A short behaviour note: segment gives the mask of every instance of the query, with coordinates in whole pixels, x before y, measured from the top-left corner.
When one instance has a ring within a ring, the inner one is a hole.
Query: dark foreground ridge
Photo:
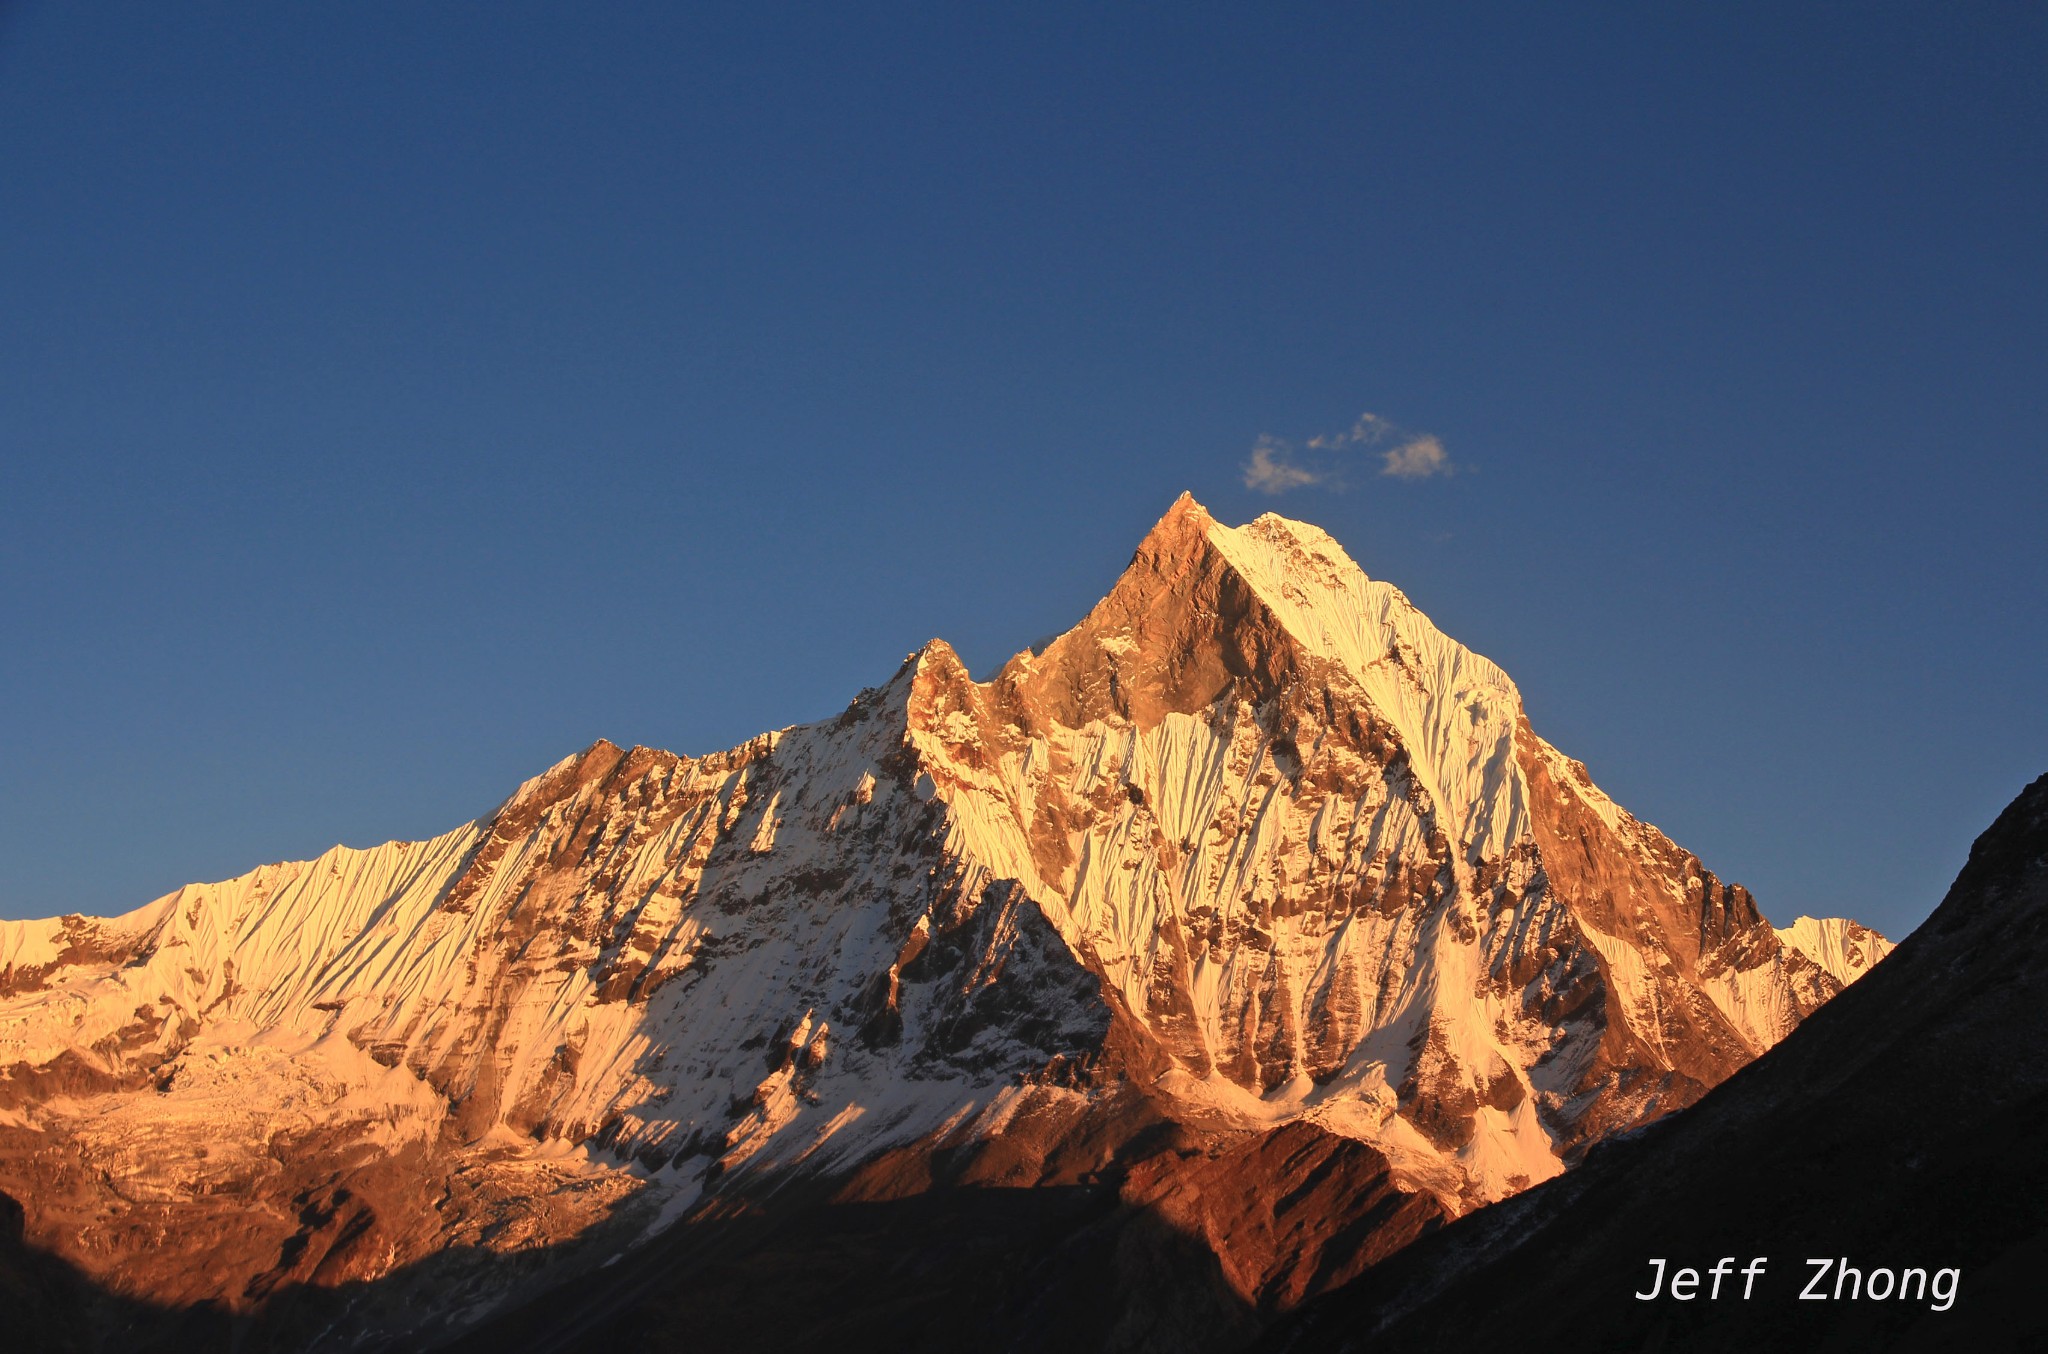
[[[1620,1350],[1988,1350],[2048,1348],[2048,1138],[2048,781],[2031,784],[1980,838],[1940,907],[1897,951],[1765,1055],[1687,1111],[1594,1149],[1580,1169],[1438,1232],[1278,1325],[1259,1348],[1288,1353],[1476,1348]],[[1846,1260],[1860,1287],[1878,1270],[1959,1268],[1953,1304],[1937,1312],[1933,1296],[1836,1299],[1837,1267]],[[1654,1258],[1703,1275],[1691,1300],[1635,1298],[1652,1289]],[[1717,1299],[1709,1299],[1707,1271],[1725,1256],[1735,1261]],[[1759,1256],[1769,1263],[1746,1302],[1740,1270]],[[1799,1298],[1815,1272],[1808,1259],[1833,1259],[1810,1301]]]
[[[1227,1146],[1133,1106],[1131,1122],[1095,1126],[1121,1145],[1100,1169],[1024,1187],[994,1184],[1016,1166],[1014,1145],[999,1139],[957,1152],[924,1144],[886,1154],[845,1179],[804,1181],[720,1213],[692,1219],[580,1281],[542,1295],[449,1346],[456,1354],[681,1351],[949,1354],[959,1350],[1180,1354],[1243,1349],[1279,1311],[1378,1262],[1444,1221],[1436,1201],[1395,1187],[1377,1150],[1303,1123],[1237,1136]]]

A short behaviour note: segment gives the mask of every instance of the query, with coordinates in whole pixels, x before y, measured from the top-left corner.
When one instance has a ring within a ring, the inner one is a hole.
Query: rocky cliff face
[[[1206,1236],[1244,1302],[1291,1304],[1353,1260],[1316,1261],[1347,1219],[1245,1249],[1202,1181],[1241,1162],[1284,1178],[1289,1145],[1259,1142],[1289,1124],[1350,1148],[1343,1171],[1378,1183],[1360,1201],[1414,1229],[1554,1176],[1597,1139],[1684,1106],[1777,1041],[1882,954],[1883,939],[1836,921],[1773,931],[1747,894],[1617,806],[1531,729],[1512,681],[1358,567],[1319,529],[1271,516],[1232,530],[1184,497],[1148,535],[1121,580],[1079,626],[980,683],[936,640],[837,717],[700,759],[601,743],[524,785],[490,816],[429,841],[347,850],[183,890],[125,917],[0,924],[0,1187],[26,1201],[28,1235],[124,1293],[249,1309],[286,1290],[415,1276],[451,1323],[485,1310],[504,1290],[504,1260],[582,1239],[590,1257],[784,1179],[851,1178],[892,1154],[974,1160],[970,1184],[1037,1184],[1115,1170],[1131,1200]],[[1139,1168],[1137,1125],[1178,1125],[1174,1159]]]

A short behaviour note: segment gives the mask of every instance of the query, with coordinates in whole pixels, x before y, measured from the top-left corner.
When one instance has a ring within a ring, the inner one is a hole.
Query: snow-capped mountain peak
[[[454,1246],[579,1233],[609,1217],[666,1223],[752,1181],[849,1171],[883,1153],[1004,1142],[1015,1182],[1069,1169],[1077,1141],[1113,1160],[1133,1103],[1201,1134],[1242,1135],[1300,1123],[1380,1153],[1392,1185],[1455,1213],[1559,1172],[1597,1139],[1684,1105],[1770,1045],[1882,953],[1882,939],[1843,921],[1771,930],[1747,894],[1620,808],[1530,727],[1514,684],[1311,526],[1271,515],[1229,528],[1184,494],[1144,538],[1121,578],[1078,625],[980,682],[936,639],[830,721],[787,728],[704,758],[599,743],[525,782],[490,815],[430,840],[345,851],[182,890],[123,919],[0,923],[0,1041],[17,1161],[119,1160],[101,1180],[152,1180],[152,1209],[263,1211],[235,1262],[153,1253],[154,1289],[244,1300],[286,1281],[381,1274]],[[397,1163],[451,1200],[432,1225],[291,1221],[312,1181],[370,1198]],[[135,1205],[85,1183],[46,1233]],[[292,1172],[275,1173],[279,1132],[298,1133]]]

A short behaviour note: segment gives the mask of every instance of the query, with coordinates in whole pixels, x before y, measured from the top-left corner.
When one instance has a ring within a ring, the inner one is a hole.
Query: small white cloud
[[[1287,443],[1269,436],[1261,436],[1253,449],[1250,459],[1243,468],[1243,479],[1246,487],[1263,493],[1276,494],[1321,481],[1325,476],[1298,463]]]
[[[1349,431],[1332,434],[1321,434],[1309,439],[1307,444],[1311,449],[1335,451],[1351,446],[1369,446],[1383,440],[1395,432],[1394,426],[1387,420],[1369,412],[1361,415]]]
[[[1413,438],[1382,453],[1383,466],[1380,474],[1401,479],[1416,480],[1455,474],[1457,469],[1437,436],[1424,434]]]
[[[1262,434],[1242,469],[1245,486],[1263,493],[1278,494],[1309,485],[1321,485],[1340,492],[1345,489],[1355,462],[1349,454],[1375,450],[1382,460],[1380,475],[1411,481],[1458,474],[1466,468],[1453,463],[1439,438],[1431,434],[1410,432],[1371,412],[1361,414],[1348,430],[1311,436],[1300,448],[1281,438]]]

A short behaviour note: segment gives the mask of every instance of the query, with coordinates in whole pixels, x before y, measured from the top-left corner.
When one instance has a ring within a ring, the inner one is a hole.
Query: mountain
[[[2029,785],[1980,838],[1939,908],[1874,972],[1687,1112],[1599,1146],[1572,1174],[1466,1219],[1308,1307],[1262,1347],[1300,1351],[1485,1347],[1705,1350],[2036,1349],[2048,1347],[2048,1315],[2039,1302],[2039,1273],[2048,1256],[2048,1164],[2039,1150],[2048,1086],[2048,775]],[[1699,1272],[1701,1286],[1681,1300],[1657,1288],[1653,1259]],[[1747,1298],[1739,1268],[1718,1300],[1708,1294],[1709,1270],[1724,1256],[1741,1268],[1766,1259]]]
[[[1881,937],[1836,920],[1774,931],[1747,894],[1615,804],[1531,728],[1514,685],[1313,527],[1270,515],[1230,529],[1184,495],[1146,537],[1117,584],[1078,626],[979,682],[936,640],[831,721],[785,729],[703,758],[600,743],[522,785],[491,814],[431,840],[349,849],[181,890],[122,918],[0,923],[0,1187],[26,1204],[25,1235],[118,1295],[176,1308],[209,1303],[281,1347],[332,1326],[357,1339],[439,1339],[540,1285],[576,1279],[626,1312],[626,1256],[712,1244],[780,1274],[848,1217],[895,1218],[932,1244],[985,1230],[987,1208],[1026,1210],[995,1229],[1035,1263],[1097,1247],[1191,1283],[1185,1347],[1220,1347],[1452,1218],[1559,1174],[1597,1143],[1688,1105],[1784,1037],[1883,953]],[[1088,1339],[1137,1328],[1129,1311],[1102,1309]]]
[[[1786,946],[1803,954],[1845,985],[1859,978],[1895,948],[1888,939],[1856,922],[1841,918],[1817,919],[1800,915],[1788,928],[1777,928],[1777,934]]]

